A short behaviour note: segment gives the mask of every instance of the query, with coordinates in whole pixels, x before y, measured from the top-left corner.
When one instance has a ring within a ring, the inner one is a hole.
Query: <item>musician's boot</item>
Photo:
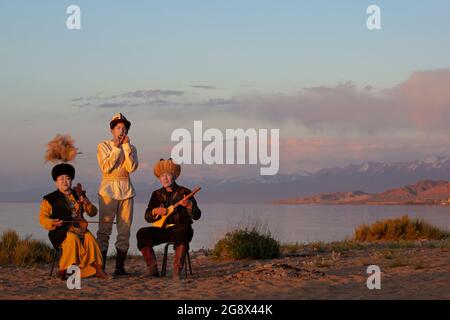
[[[106,269],[107,255],[107,250],[103,250],[105,251],[101,251],[102,257],[103,262],[102,269],[105,273]]]
[[[187,245],[183,244],[179,244],[175,249],[175,253],[173,267],[173,279],[177,280],[181,279],[181,273],[185,264],[185,260],[187,251]]]
[[[147,266],[147,274],[151,277],[160,277],[159,272],[157,264],[157,260],[156,256],[152,247],[144,247],[141,251],[142,254],[144,258],[145,262]]]
[[[67,278],[67,274],[66,270],[59,270],[57,273],[57,277],[62,280],[66,280]]]
[[[126,272],[124,267],[124,263],[127,255],[127,251],[123,251],[117,248],[116,247],[117,252],[116,259],[116,263],[115,267],[114,276],[125,276],[130,274]]]

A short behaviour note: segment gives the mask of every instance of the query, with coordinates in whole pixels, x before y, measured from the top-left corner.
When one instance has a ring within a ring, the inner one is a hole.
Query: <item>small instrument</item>
[[[73,218],[72,223],[71,230],[80,235],[80,236],[84,236],[87,230],[88,226],[88,221],[83,217],[82,208],[83,210],[83,206],[79,201],[79,204],[75,213],[75,217]],[[75,190],[79,198],[83,197],[86,198],[86,194],[85,190],[82,189],[82,185],[78,182]]]
[[[91,223],[101,223],[98,221],[88,221],[83,217],[82,208],[83,210],[83,206],[80,202],[79,205],[75,213],[74,212],[74,216],[73,220],[69,221],[63,221],[63,223],[68,223],[72,224],[71,229],[78,234],[82,235],[83,236],[88,228],[88,224]],[[86,198],[86,191],[82,189],[82,185],[78,182],[77,185],[75,189],[74,189],[77,194],[79,198],[82,197]],[[109,223],[116,224],[116,222],[102,222],[105,223]]]
[[[195,194],[201,190],[201,187],[195,187],[191,193],[185,196],[179,201],[172,205],[167,208],[166,208],[168,213],[166,215],[162,216],[157,220],[152,223],[154,227],[164,228],[169,227],[174,225],[172,224],[166,225],[166,221],[172,214],[175,210],[183,201],[188,199],[195,195]]]

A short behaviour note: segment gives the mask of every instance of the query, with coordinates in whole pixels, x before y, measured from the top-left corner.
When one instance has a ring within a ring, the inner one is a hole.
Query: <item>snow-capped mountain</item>
[[[343,167],[326,168],[314,173],[304,171],[293,174],[281,174],[273,176],[257,176],[250,178],[216,179],[192,180],[184,179],[180,182],[187,186],[202,185],[202,192],[197,195],[202,202],[219,203],[270,203],[278,199],[292,198],[305,196],[320,193],[346,192],[350,190],[363,190],[369,193],[378,193],[391,188],[396,188],[400,186],[413,184],[422,180],[450,180],[450,157],[436,156],[416,161],[386,163],[382,162],[369,162],[358,164],[353,164]],[[36,186],[36,188],[31,190],[10,192],[0,192],[0,201],[40,201],[44,188]],[[152,185],[136,183],[137,196],[136,200],[140,202],[147,202],[151,192],[160,185],[155,181]],[[90,192],[95,195],[97,183],[92,182]]]
[[[231,180],[207,181],[202,197],[209,202],[258,203],[267,203],[277,199],[306,196],[310,194],[354,190],[363,190],[370,193],[378,193],[390,188],[396,188],[400,186],[412,184],[422,180],[450,180],[450,157],[437,156],[415,161],[386,163],[382,162],[368,162],[360,164],[353,164],[343,167],[326,168],[314,173],[304,172],[290,175],[260,176],[251,179],[239,178]]]

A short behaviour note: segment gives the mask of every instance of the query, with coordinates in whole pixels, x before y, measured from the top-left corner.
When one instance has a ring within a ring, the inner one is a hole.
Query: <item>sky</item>
[[[450,155],[449,133],[450,107],[450,19],[450,2],[446,1],[279,1],[249,0],[205,1],[2,1],[0,6],[0,109],[2,116],[0,147],[0,191],[19,190],[48,178],[51,164],[44,163],[45,144],[59,133],[71,134],[82,154],[78,156],[76,164],[81,177],[98,179],[99,172],[96,161],[96,147],[99,142],[110,138],[108,124],[114,113],[123,112],[132,123],[130,139],[137,148],[141,165],[135,179],[143,181],[152,179],[151,168],[155,160],[169,156],[173,144],[170,140],[171,132],[178,127],[193,130],[193,120],[202,120],[204,128],[278,128],[280,132],[280,174],[287,174],[368,161],[408,161],[435,155]],[[259,166],[218,166],[190,165],[182,172],[189,177],[226,178],[258,175]],[[366,26],[366,7],[375,3],[381,8],[382,30],[369,31]],[[81,8],[81,30],[68,30],[66,8],[73,3]]]

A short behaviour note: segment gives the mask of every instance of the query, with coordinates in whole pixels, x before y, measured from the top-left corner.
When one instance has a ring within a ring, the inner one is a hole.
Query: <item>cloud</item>
[[[393,101],[393,107],[404,110],[409,119],[414,123],[417,128],[425,130],[430,129],[437,129],[448,128],[450,117],[450,69],[440,69],[432,71],[419,71],[412,74],[407,81],[400,84],[391,90],[390,94]]]
[[[72,104],[75,106],[81,108],[85,108],[91,106],[91,103],[83,103],[81,104]]]
[[[156,89],[152,90],[138,90],[108,97],[93,96],[84,99],[103,99],[101,104],[78,104],[79,107],[96,106],[103,108],[169,106],[164,110],[168,116],[179,114],[180,106],[189,107],[189,112],[176,117],[188,117],[191,113],[201,114],[205,120],[225,116],[248,120],[259,120],[267,122],[271,125],[281,127],[287,123],[303,128],[312,134],[318,135],[327,134],[337,136],[364,136],[377,135],[450,133],[450,68],[427,71],[417,71],[404,81],[391,88],[378,89],[368,85],[360,87],[351,82],[345,82],[332,86],[319,86],[300,89],[298,92],[278,94],[252,93],[236,95],[230,98],[214,97],[204,100],[188,97],[185,91]],[[197,88],[213,88],[212,86],[192,85]],[[74,102],[80,102],[81,98],[75,98]],[[125,98],[136,101],[121,101]]]
[[[431,155],[450,155],[450,137],[446,136],[437,137],[431,141],[425,137],[420,138],[412,137],[394,138],[396,139],[374,137],[356,138],[336,138],[325,136],[318,136],[307,138],[294,138],[282,139],[280,142],[280,171],[283,173],[294,173],[302,170],[315,171],[327,167],[345,166],[351,163],[361,163],[369,160],[372,161],[391,162],[413,160],[425,158]]]
[[[423,71],[414,73],[406,80],[395,87],[384,89],[376,89],[370,86],[361,88],[350,82],[341,83],[335,86],[320,86],[301,89],[298,93],[278,95],[256,94],[241,95],[233,98],[235,105],[229,111],[239,117],[265,120],[277,125],[282,125],[288,122],[299,125],[317,134],[325,132],[346,135],[367,135],[420,132],[424,133],[443,132],[449,133],[450,107],[450,69],[441,69],[433,71]]]
[[[351,82],[343,82],[333,86],[319,86],[303,88],[295,92],[279,94],[253,93],[241,94],[229,98],[221,97],[214,97],[204,100],[188,97],[184,91],[170,90],[140,90],[128,92],[114,97],[133,99],[138,100],[124,104],[112,99],[103,103],[100,107],[153,106],[166,106],[163,116],[172,117],[175,113],[178,118],[187,118],[194,114],[200,115],[205,120],[212,119],[237,118],[244,121],[262,121],[273,127],[296,126],[313,135],[323,135],[347,137],[384,136],[450,133],[448,122],[450,118],[450,68],[434,70],[413,72],[406,80],[391,88],[375,88],[369,85],[360,87]],[[188,107],[187,112],[180,114],[180,107]],[[197,85],[194,87],[210,87]]]
[[[186,106],[201,107],[212,107],[224,105],[231,105],[236,104],[236,101],[233,99],[217,98],[213,98],[205,101],[195,102],[187,103],[183,104]]]
[[[103,103],[97,106],[100,108],[123,108],[128,106],[130,105],[126,102],[109,102],[107,103]]]
[[[207,85],[193,85],[191,86],[192,88],[201,89],[210,90],[217,89],[216,87]]]
[[[140,103],[131,104],[130,106],[144,106],[151,107],[172,106],[177,105],[177,103],[169,100],[159,99],[154,99],[156,100],[151,100]]]
[[[122,94],[121,96],[127,98],[157,98],[161,97],[178,96],[185,94],[185,92],[184,91],[172,90],[162,90],[156,89],[158,90],[139,90]]]
[[[79,107],[89,107],[87,106],[102,108],[117,108],[134,107],[157,106],[165,106],[178,104],[176,102],[163,98],[174,97],[179,97],[184,95],[185,91],[171,90],[162,90],[157,89],[153,90],[139,90],[127,92],[122,94],[107,96],[101,96],[98,94],[94,96],[74,98],[70,101],[78,103],[72,103],[72,106]],[[84,101],[92,101],[89,103],[81,103]],[[97,100],[97,103],[92,102]],[[125,98],[128,100],[121,100]]]

